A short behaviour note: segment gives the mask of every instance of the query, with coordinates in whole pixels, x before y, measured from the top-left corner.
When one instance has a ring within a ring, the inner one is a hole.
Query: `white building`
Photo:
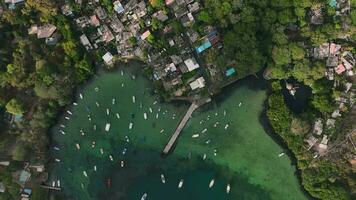
[[[205,87],[205,79],[203,77],[199,77],[199,78],[192,82],[190,84],[191,89],[194,90],[196,89]]]
[[[114,64],[113,63],[113,55],[109,52],[108,52],[103,56],[102,57],[103,61],[104,59],[105,64],[110,65]]]
[[[196,62],[195,58],[188,58],[190,59],[186,59],[184,62],[187,67],[189,72],[194,70],[198,68],[199,68],[199,64]]]

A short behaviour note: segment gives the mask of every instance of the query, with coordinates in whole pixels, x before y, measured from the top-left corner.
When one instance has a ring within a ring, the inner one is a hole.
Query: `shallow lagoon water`
[[[101,74],[97,77],[81,91],[83,99],[77,98],[78,105],[68,108],[73,115],[65,114],[70,120],[63,119],[52,131],[54,143],[61,151],[53,151],[53,156],[62,162],[55,163],[51,179],[55,180],[60,179],[66,195],[72,199],[140,199],[144,192],[148,194],[147,200],[204,199],[306,199],[300,188],[295,172],[295,168],[287,156],[277,157],[284,150],[268,136],[260,122],[260,118],[267,92],[263,89],[263,83],[252,80],[241,81],[226,90],[210,104],[199,109],[188,123],[177,143],[173,153],[164,159],[160,156],[162,149],[189,106],[181,103],[162,103],[154,93],[150,82],[140,75],[143,73],[134,66],[121,68],[117,72]],[[228,182],[232,185],[230,194],[226,194],[225,189]],[[109,133],[104,131],[106,122],[111,124]],[[180,179],[185,179],[182,189],[177,188]],[[167,183],[163,184],[160,178],[161,173],[165,175]],[[207,186],[214,177],[215,183],[211,189]],[[107,187],[107,178],[111,178],[111,188]],[[124,168],[120,166],[122,159],[125,163]],[[191,137],[195,134],[200,134],[196,139]],[[129,129],[129,123],[133,123],[133,128]],[[88,177],[83,176],[83,171],[87,172]],[[80,146],[80,151],[76,147],[77,142]],[[109,155],[115,160],[110,162]],[[63,130],[66,134],[61,134],[59,130]],[[205,153],[207,160],[202,159]],[[106,108],[110,108],[107,116]],[[130,137],[128,143],[125,136]],[[95,140],[95,148],[91,146]],[[100,148],[105,152],[101,155]],[[121,116],[118,120],[116,113]],[[61,129],[60,124],[66,125]],[[146,112],[147,119],[143,118]],[[128,150],[123,154],[124,149]]]

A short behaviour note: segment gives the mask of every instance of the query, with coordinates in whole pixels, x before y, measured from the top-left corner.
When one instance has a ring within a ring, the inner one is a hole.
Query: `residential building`
[[[199,77],[199,78],[190,83],[190,86],[192,90],[194,90],[205,87],[205,79],[203,77]]]

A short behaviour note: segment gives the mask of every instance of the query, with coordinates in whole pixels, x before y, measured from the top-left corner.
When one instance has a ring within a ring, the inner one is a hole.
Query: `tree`
[[[20,161],[24,161],[26,154],[27,151],[26,150],[25,146],[22,144],[17,144],[13,150],[12,152],[12,156],[13,160]]]
[[[23,115],[25,112],[25,107],[23,103],[17,99],[15,98],[12,99],[6,104],[6,108],[7,112],[8,112],[14,115]]]
[[[311,102],[315,109],[316,109],[322,113],[325,114],[332,112],[334,107],[333,105],[330,97],[326,95],[322,94],[314,94],[313,97],[312,102]]]

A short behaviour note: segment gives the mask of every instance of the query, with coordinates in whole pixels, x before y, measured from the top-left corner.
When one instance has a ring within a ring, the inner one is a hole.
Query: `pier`
[[[175,131],[169,140],[163,151],[163,154],[168,154],[183,129],[188,121],[191,117],[194,111],[202,105],[211,101],[210,97],[199,101],[194,101],[190,106],[186,113],[178,125]]]
[[[45,189],[55,190],[59,191],[63,188],[59,187],[55,187],[43,184],[39,186]]]

